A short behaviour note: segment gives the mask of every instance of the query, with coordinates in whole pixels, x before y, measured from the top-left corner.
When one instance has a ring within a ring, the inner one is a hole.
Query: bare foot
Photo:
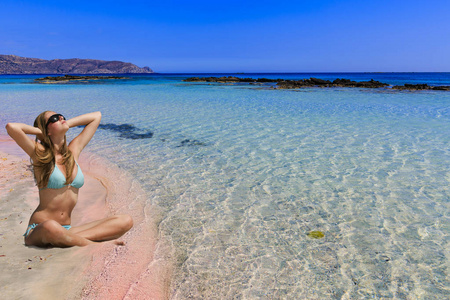
[[[118,240],[114,240],[113,243],[118,246],[124,246],[125,244],[125,242]]]

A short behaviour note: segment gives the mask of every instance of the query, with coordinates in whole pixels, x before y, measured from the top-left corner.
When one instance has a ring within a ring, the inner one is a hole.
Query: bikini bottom
[[[40,224],[35,223],[31,223],[33,224],[28,225],[27,229],[24,235],[22,235],[26,237],[31,233],[29,232],[35,228],[35,227],[39,225]],[[63,227],[68,230],[71,228],[71,225],[60,225]]]

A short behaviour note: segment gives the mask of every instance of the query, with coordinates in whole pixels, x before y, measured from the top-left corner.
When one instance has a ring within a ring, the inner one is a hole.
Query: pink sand
[[[63,274],[67,297],[73,299],[167,299],[169,295],[169,288],[171,276],[171,249],[158,239],[157,225],[158,213],[149,204],[148,197],[137,181],[124,171],[95,155],[83,153],[79,162],[85,176],[85,184],[80,191],[78,203],[72,214],[74,226],[114,214],[128,214],[133,217],[134,227],[120,239],[125,242],[125,246],[116,246],[112,243],[101,243],[83,248],[59,249],[54,251],[55,258],[37,269],[42,274]],[[28,156],[8,137],[0,136],[0,151],[7,154],[10,163],[8,168],[0,168],[0,177],[4,187],[0,191],[0,196],[8,191],[9,184],[14,185],[6,180],[13,172],[25,172]],[[28,285],[31,292],[48,292],[60,276],[46,276],[46,280],[40,280],[39,276]],[[30,211],[34,210],[38,202],[37,188],[33,187],[23,192]],[[40,253],[41,249],[30,248],[16,242],[9,246],[21,251],[27,251],[29,256],[32,252]],[[19,226],[21,231],[25,230],[28,219],[24,219]],[[81,259],[75,274],[71,268],[78,262],[73,259]],[[31,182],[31,172],[28,171],[27,180]],[[14,287],[16,282],[6,282]],[[57,292],[53,293],[57,297]]]

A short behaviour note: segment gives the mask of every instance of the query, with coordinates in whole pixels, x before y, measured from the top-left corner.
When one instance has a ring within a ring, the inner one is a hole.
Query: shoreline
[[[101,218],[111,214],[125,213],[132,215],[134,222],[133,228],[120,239],[126,244],[119,247],[107,242],[85,247],[62,248],[46,248],[28,247],[24,245],[23,236],[31,214],[38,204],[38,194],[31,171],[28,157],[8,136],[0,136],[0,163],[2,167],[0,173],[0,225],[1,229],[0,268],[7,271],[0,275],[1,288],[0,293],[9,299],[21,298],[32,299],[115,299],[142,297],[162,299],[168,298],[171,273],[171,251],[158,236],[157,225],[158,211],[146,203],[146,196],[140,186],[130,175],[93,154],[87,153],[82,155],[79,162],[85,176],[85,185],[80,191],[79,200],[73,212],[72,222],[74,226]]]

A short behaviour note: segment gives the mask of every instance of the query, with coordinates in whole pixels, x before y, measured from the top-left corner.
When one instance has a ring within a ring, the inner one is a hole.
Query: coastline
[[[82,154],[79,162],[85,176],[85,185],[80,191],[79,200],[73,212],[72,222],[74,226],[101,218],[111,214],[127,213],[133,217],[134,227],[120,239],[125,242],[125,246],[116,246],[112,243],[100,243],[89,247],[57,248],[44,249],[24,246],[23,237],[30,216],[38,203],[38,194],[31,172],[27,155],[7,136],[0,136],[0,235],[0,268],[7,271],[0,274],[0,292],[6,299],[104,299],[117,299],[143,297],[162,299],[168,298],[171,271],[170,264],[170,251],[158,239],[156,222],[158,215],[156,211],[146,203],[146,197],[139,184],[128,174],[93,154]]]

